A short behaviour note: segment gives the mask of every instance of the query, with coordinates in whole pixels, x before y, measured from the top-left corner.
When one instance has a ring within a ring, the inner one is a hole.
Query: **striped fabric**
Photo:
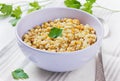
[[[29,74],[30,78],[25,81],[29,81],[60,81],[90,81],[94,81],[93,77],[90,77],[90,74],[95,74],[93,73],[95,69],[96,68],[92,69],[94,67],[90,65],[95,63],[92,61],[88,64],[84,66],[84,67],[74,71],[70,72],[56,73],[58,72],[50,72],[43,70],[39,68],[31,62],[25,58],[23,54],[17,45],[15,40],[11,42],[5,48],[0,51],[0,81],[14,81],[14,80],[11,75],[11,73],[14,69],[18,68],[22,68]],[[116,50],[115,50],[114,54],[103,54],[103,64],[104,68],[105,76],[106,81],[120,81],[120,56],[119,58],[120,52],[120,46],[118,45]],[[101,70],[102,68],[100,64],[102,63],[99,60],[99,58],[96,59],[98,69],[96,70],[100,72],[99,73],[96,78],[96,81],[104,81],[102,75],[103,77]],[[88,68],[92,68],[88,70],[87,70]],[[90,71],[91,70],[93,71]],[[87,77],[89,78],[86,78]]]
[[[28,72],[28,74],[30,78],[24,81],[89,81],[87,80],[91,81],[94,81],[95,77],[94,78],[95,72],[95,59],[92,60],[88,63],[79,69],[71,72],[65,72],[61,73],[57,72],[51,72],[43,70],[39,68],[30,61],[27,59],[26,58],[21,51],[18,46],[15,40],[11,42],[10,41],[9,45],[8,45],[0,51],[0,81],[16,81],[12,78],[11,73],[12,71],[18,68],[22,68],[24,69],[27,74]],[[21,80],[20,80],[18,81],[23,81]]]
[[[98,69],[97,70],[99,71],[99,75],[95,78],[98,79],[95,81],[103,81],[107,80],[105,81],[120,81],[120,56],[119,58],[120,54],[120,43],[118,43],[118,47],[116,44],[115,47],[116,47],[114,50],[114,46],[110,46],[112,49],[113,47],[112,52],[110,48],[108,48],[110,42],[109,42],[105,40],[113,41],[111,40],[117,36],[112,37],[114,36],[110,36],[115,33],[112,32],[116,30],[115,29],[113,30],[114,27],[110,28],[110,26],[114,25],[112,26],[116,25],[115,24],[114,19],[113,21],[111,17],[115,15],[116,15],[118,14],[114,14],[117,12],[113,12],[105,9],[98,8],[94,8],[94,15],[105,20],[105,23],[106,21],[108,25],[110,29],[110,33],[108,38],[106,40],[106,37],[103,41],[103,47],[102,45],[103,49],[102,56],[103,61],[103,65],[104,69],[103,67],[104,70],[105,80],[104,79],[101,74],[103,74],[103,72],[101,70],[102,66],[101,68],[101,62],[99,60],[99,56],[98,59],[96,59]],[[114,23],[110,23],[110,21],[114,22]],[[106,49],[110,51],[106,52]],[[117,41],[116,42],[116,43],[120,41],[119,40]],[[114,42],[111,43],[115,44]],[[117,39],[119,39],[118,36]],[[106,45],[107,47],[107,48],[105,47]],[[118,30],[117,27],[116,29]],[[116,19],[117,21],[117,18]]]
[[[120,45],[119,43],[116,49],[113,54],[104,54],[103,57],[104,65],[105,73],[106,81],[120,81]]]

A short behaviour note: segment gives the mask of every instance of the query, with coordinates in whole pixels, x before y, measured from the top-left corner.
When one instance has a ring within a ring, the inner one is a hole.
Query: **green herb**
[[[36,1],[33,2],[28,4],[32,7],[38,9],[40,8],[39,3]]]
[[[27,13],[30,13],[36,10],[37,9],[31,8],[33,9],[29,9]]]
[[[16,26],[17,23],[21,17],[22,13],[22,11],[20,7],[20,6],[16,7],[12,12],[11,17],[14,17],[14,19],[11,19],[9,22],[13,25],[11,26]]]
[[[15,26],[21,17],[22,13],[23,13],[20,6],[15,7],[15,8],[14,10],[12,5],[11,5],[0,3],[0,17],[1,19],[5,18],[9,16],[13,18],[13,19],[9,21],[12,25],[13,26]],[[36,10],[41,9],[41,5],[40,7],[39,2],[35,1],[30,3],[29,2],[30,9],[27,10],[28,12],[29,13]]]
[[[13,78],[17,80],[20,79],[26,79],[30,77],[23,71],[25,70],[18,68],[20,69],[17,69],[14,71],[12,73]]]
[[[64,3],[67,7],[73,8],[80,9],[89,13],[92,14],[92,10],[93,4],[97,1],[95,0],[86,0],[86,2],[85,3],[81,5],[81,3],[79,1],[75,0],[65,0]],[[77,5],[77,6],[76,7],[76,5]],[[78,7],[78,5],[79,5],[79,6]]]
[[[12,11],[12,5],[2,4],[0,4],[0,10],[3,16],[7,16],[11,15]]]
[[[22,11],[19,5],[17,8],[16,7],[14,11],[13,9],[11,16],[17,18],[15,19],[19,19],[21,17]]]
[[[96,0],[86,0],[86,3],[84,3],[82,8],[80,9],[85,11],[92,14],[92,10],[93,4],[94,4]]]
[[[81,3],[79,1],[75,0],[65,0],[64,3],[67,7],[79,9],[81,7]]]
[[[54,27],[50,30],[50,31],[48,35],[49,37],[53,38],[57,38],[57,37],[62,35],[62,29]]]
[[[29,9],[28,12],[29,13],[34,11],[37,10],[41,9],[41,7],[37,1],[35,1],[28,4],[33,8],[31,8]]]
[[[11,5],[3,3],[0,3],[0,20],[2,17],[2,19],[11,16],[9,17],[13,17],[13,19],[9,21],[12,25],[13,26],[15,26],[18,20],[20,19],[23,12],[20,7],[21,6],[17,6],[13,11],[13,5],[15,4]],[[86,0],[84,4],[81,4],[81,2],[76,0],[65,0],[64,3],[67,7],[73,8],[80,9],[92,14],[92,12],[93,4],[97,1],[95,0]],[[36,10],[41,9],[42,6],[39,5],[39,2],[35,1],[34,2],[28,3],[30,7],[31,8],[27,9],[28,14],[29,13]],[[98,5],[93,7],[96,7],[108,10],[112,12],[120,12],[120,10],[113,10],[106,8],[103,7],[97,4]]]
[[[1,7],[2,6],[3,6],[2,2],[1,4],[0,2],[0,9]]]
[[[13,25],[11,26],[16,26],[17,22],[21,19],[20,18],[18,19],[11,19],[9,22]]]
[[[85,0],[88,2],[95,3],[97,1],[95,0]]]

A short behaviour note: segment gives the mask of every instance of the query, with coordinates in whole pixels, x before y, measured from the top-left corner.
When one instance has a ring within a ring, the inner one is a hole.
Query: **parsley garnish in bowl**
[[[53,27],[50,31],[48,35],[49,37],[53,38],[57,38],[57,37],[62,35],[62,30],[64,30],[56,27]]]

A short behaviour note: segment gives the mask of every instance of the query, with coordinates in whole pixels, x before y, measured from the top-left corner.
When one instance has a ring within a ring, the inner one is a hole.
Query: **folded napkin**
[[[57,72],[51,72],[43,70],[39,68],[26,58],[19,48],[15,40],[11,42],[8,45],[0,51],[0,81],[16,81],[12,78],[11,73],[12,71],[18,68],[23,68],[25,72],[29,75],[29,79],[24,80],[27,81],[94,81],[95,79],[95,59],[92,60],[86,64],[82,67],[76,70],[69,72],[65,72],[61,73]],[[18,80],[21,81],[23,80]]]

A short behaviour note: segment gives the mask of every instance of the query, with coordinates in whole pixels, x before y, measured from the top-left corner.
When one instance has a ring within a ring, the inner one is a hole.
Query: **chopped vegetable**
[[[62,29],[54,27],[49,31],[51,32],[47,35],[52,38],[57,38],[57,37],[62,35]]]
[[[30,77],[23,71],[25,70],[18,68],[20,69],[17,69],[14,71],[12,73],[13,78],[17,80],[20,79],[26,79]]]

